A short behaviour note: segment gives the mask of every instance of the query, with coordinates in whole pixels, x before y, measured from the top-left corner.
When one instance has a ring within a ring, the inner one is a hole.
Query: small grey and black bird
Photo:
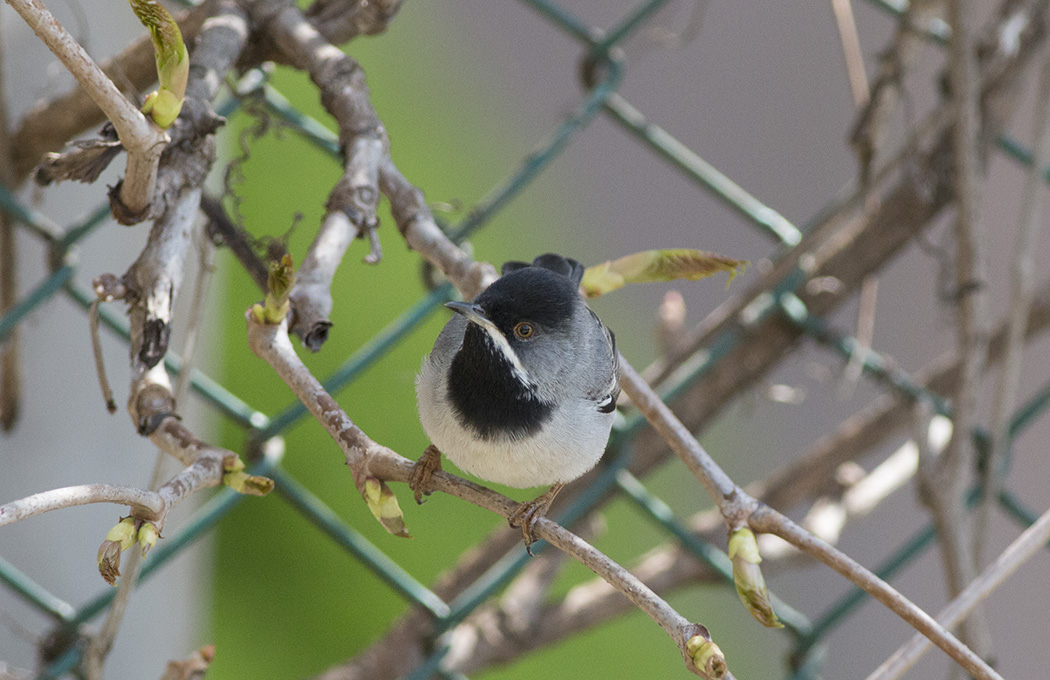
[[[533,523],[545,514],[558,491],[596,465],[608,442],[619,390],[619,368],[614,336],[578,295],[584,268],[577,260],[547,253],[531,263],[509,262],[502,267],[502,276],[471,302],[450,302],[445,305],[457,312],[443,328],[415,383],[422,428],[433,443],[415,465],[410,485],[420,503],[434,471],[439,469],[442,452],[463,470],[482,479],[519,488],[550,485],[550,489],[533,501],[522,503],[510,518],[511,526],[521,528],[527,548],[534,540]]]

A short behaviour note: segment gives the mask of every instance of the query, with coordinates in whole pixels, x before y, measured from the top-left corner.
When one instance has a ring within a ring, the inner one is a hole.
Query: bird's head
[[[586,313],[575,282],[567,276],[542,267],[526,266],[506,273],[471,302],[448,302],[447,306],[465,317],[469,324],[464,334],[463,348],[471,353],[480,352],[507,364],[518,381],[527,386],[539,386],[553,378],[571,357],[574,320],[581,312]]]

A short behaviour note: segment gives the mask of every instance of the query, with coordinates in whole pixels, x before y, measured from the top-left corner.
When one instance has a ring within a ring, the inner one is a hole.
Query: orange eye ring
[[[533,336],[535,331],[533,324],[526,322],[520,322],[514,326],[513,331],[516,337],[520,339],[527,339]]]

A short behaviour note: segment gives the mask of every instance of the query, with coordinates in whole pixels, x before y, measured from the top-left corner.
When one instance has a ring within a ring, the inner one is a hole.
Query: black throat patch
[[[492,343],[485,331],[473,324],[467,324],[461,349],[452,360],[448,384],[448,394],[458,420],[465,427],[473,429],[482,439],[489,440],[500,437],[523,438],[539,431],[550,418],[552,407],[534,396],[514,375],[512,365]]]

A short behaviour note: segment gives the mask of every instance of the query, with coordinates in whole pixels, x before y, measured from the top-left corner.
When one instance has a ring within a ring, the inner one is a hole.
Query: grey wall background
[[[638,39],[627,50],[629,70],[621,92],[657,123],[796,224],[802,224],[855,173],[855,163],[844,142],[854,112],[829,2],[710,2],[698,37],[680,50],[667,50]],[[95,383],[84,317],[67,302],[53,301],[36,313],[24,331],[26,400],[22,423],[14,436],[0,437],[0,500],[58,486],[95,481],[142,484],[154,463],[152,448],[133,433],[124,414],[105,416]],[[568,227],[593,248],[588,254],[594,262],[653,246],[696,246],[758,263],[770,250],[766,240],[606,121],[598,120],[517,202],[537,205],[537,220],[551,187],[572,184],[579,220]],[[510,97],[520,111],[509,139],[535,141],[507,148],[508,170],[559,122],[582,96],[574,74],[580,48],[519,3],[446,1],[439,8],[457,29],[448,42],[476,65],[478,92]],[[740,481],[749,481],[786,462],[877,393],[866,381],[847,391],[836,383],[841,362],[820,348],[807,348],[771,379],[803,390],[807,399],[797,406],[771,402],[760,389],[727,413],[733,432],[733,449],[713,452]],[[136,597],[110,663],[109,678],[158,677],[165,662],[200,644],[201,594],[207,581],[199,550],[169,566]],[[84,527],[111,526],[119,514],[111,507],[87,507],[37,518],[0,531],[0,554],[76,604],[100,589],[93,562],[100,536]],[[937,264],[913,247],[890,266],[881,279],[874,346],[910,370],[918,369],[954,343],[950,312],[936,299]],[[1046,636],[1050,613],[1045,605],[1050,563],[1039,555],[993,597],[989,611],[1004,676],[1043,678],[1050,659]],[[14,13],[2,7],[5,80],[12,120],[42,94],[67,88],[69,80]],[[826,677],[862,677],[912,633],[880,605],[869,604],[834,633]],[[1007,270],[1023,181],[1021,169],[1000,157],[993,157],[981,210],[990,250],[991,293],[1002,311],[1009,287]],[[925,519],[911,486],[847,532],[841,546],[859,561],[873,566]],[[99,59],[124,46],[140,29],[124,4],[87,1],[77,4],[49,3],[53,12],[85,40]],[[1033,509],[1050,507],[1049,426],[1043,421],[1019,440],[1010,485]],[[615,306],[598,303],[599,311],[614,328],[643,327],[643,331],[624,334],[624,351],[640,364],[653,353],[644,331],[665,287],[627,289]],[[94,271],[123,272],[142,246],[145,231],[109,226],[84,244],[79,256]],[[32,648],[18,630],[41,631],[44,621],[0,589],[0,659],[21,667],[32,666]],[[842,580],[816,567],[772,582],[777,592],[812,616],[847,588]],[[945,601],[935,550],[893,582],[899,589],[933,612]],[[893,28],[892,21],[860,0],[854,5],[869,71]],[[101,194],[95,187],[64,187],[46,195],[43,208],[61,223],[93,207]],[[564,5],[594,25],[609,26],[635,3],[616,0],[565,0]],[[941,59],[933,49],[909,83],[919,109],[931,105]],[[1050,376],[1046,339],[1028,347],[1022,399]],[[725,298],[720,285],[683,288],[694,322]],[[43,253],[31,238],[22,238],[22,284],[26,290],[38,280]],[[125,349],[106,339],[106,359],[119,398],[127,382]],[[1019,533],[1015,525],[997,516],[989,555],[998,551]],[[943,677],[947,663],[935,651],[909,677]],[[1029,140],[1032,91],[1011,128],[1021,140]],[[433,63],[434,78],[454,79],[459,74],[443,63]],[[1038,254],[1041,271],[1046,271],[1050,238],[1044,238]],[[668,25],[680,25],[681,2],[662,18]],[[852,326],[854,310],[845,308],[835,319],[843,328]],[[141,645],[150,644],[152,662],[142,664]],[[930,238],[936,242],[946,229],[942,224]]]

